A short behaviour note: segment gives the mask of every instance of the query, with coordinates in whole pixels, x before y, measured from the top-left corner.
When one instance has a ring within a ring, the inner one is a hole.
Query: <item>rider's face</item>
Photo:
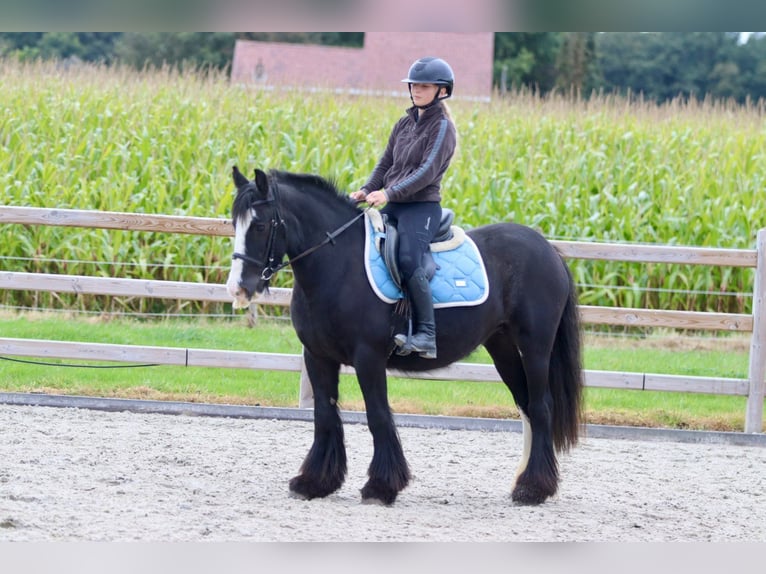
[[[428,104],[433,100],[440,88],[440,86],[434,84],[420,83],[411,83],[411,92],[413,101],[416,106],[424,106]]]

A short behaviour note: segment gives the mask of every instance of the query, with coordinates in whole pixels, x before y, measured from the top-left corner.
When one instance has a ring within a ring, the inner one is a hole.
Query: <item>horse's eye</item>
[[[253,226],[255,227],[256,231],[261,232],[265,231],[266,227],[266,224],[264,223],[254,223]]]

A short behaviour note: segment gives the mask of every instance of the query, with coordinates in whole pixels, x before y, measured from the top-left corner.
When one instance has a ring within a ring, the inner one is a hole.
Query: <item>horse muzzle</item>
[[[253,288],[249,288],[240,283],[236,285],[227,285],[227,289],[232,298],[234,299],[233,304],[234,309],[248,308],[254,296],[263,293],[264,291],[268,291],[269,282],[258,278]]]
[[[234,289],[230,288],[228,290],[233,299],[233,309],[241,309],[248,308],[250,304],[252,298],[252,294],[248,293],[248,291],[240,286],[239,286]]]

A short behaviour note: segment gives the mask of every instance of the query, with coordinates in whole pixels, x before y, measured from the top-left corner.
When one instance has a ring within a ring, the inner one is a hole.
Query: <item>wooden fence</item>
[[[669,311],[580,305],[581,320],[587,324],[618,325],[746,332],[751,334],[748,379],[696,377],[631,372],[585,371],[586,386],[625,389],[691,392],[748,396],[744,432],[762,432],[766,362],[766,318],[764,312],[766,285],[766,228],[758,232],[756,250],[606,244],[566,241],[552,241],[565,258],[652,263],[690,264],[716,266],[749,267],[755,269],[752,314],[735,314],[689,311]],[[301,355],[120,345],[0,338],[0,354],[71,359],[150,363],[172,365],[302,371]],[[222,219],[60,209],[0,206],[0,224],[47,225],[218,236],[232,236],[231,222]],[[0,289],[44,291],[226,302],[232,301],[224,285],[195,283],[0,271]],[[475,381],[501,381],[493,365],[457,363],[449,367],[424,373],[389,371],[392,376],[427,379]],[[289,306],[291,290],[272,288],[270,293],[256,297],[255,304]],[[301,400],[305,400],[305,380],[303,376]],[[353,374],[353,369],[344,366],[343,373]]]

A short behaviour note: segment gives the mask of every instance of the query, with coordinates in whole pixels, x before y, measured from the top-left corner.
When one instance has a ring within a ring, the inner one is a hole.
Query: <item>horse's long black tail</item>
[[[564,263],[569,283],[569,296],[557,332],[550,363],[549,375],[550,389],[553,399],[553,440],[556,451],[566,451],[577,443],[580,434],[583,417],[582,399],[583,379],[581,350],[582,340],[576,287],[569,267]]]

